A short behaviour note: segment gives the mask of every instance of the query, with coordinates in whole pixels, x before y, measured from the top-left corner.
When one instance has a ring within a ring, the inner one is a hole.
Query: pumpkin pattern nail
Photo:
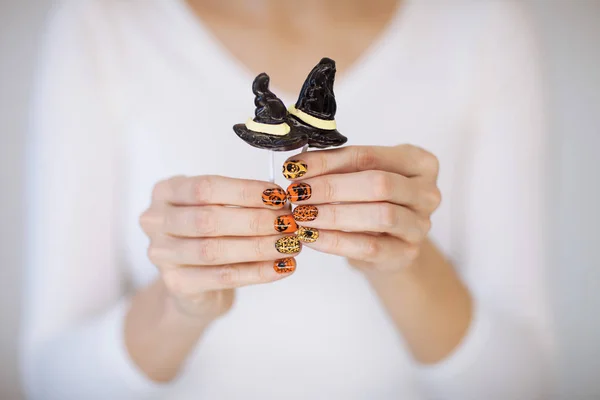
[[[319,235],[319,231],[315,228],[310,228],[299,226],[297,234],[298,239],[302,242],[308,243],[312,243],[316,241],[318,239]]]
[[[274,223],[274,227],[277,232],[284,233],[293,233],[299,228],[293,216],[291,215],[283,215],[276,218]]]
[[[295,179],[299,178],[303,176],[307,173],[307,165],[305,162],[298,160],[289,160],[284,163],[282,173],[286,179]]]
[[[296,260],[293,258],[286,258],[282,259],[276,260],[274,262],[274,269],[277,273],[281,274],[293,272],[296,268]]]
[[[301,244],[298,238],[294,235],[289,235],[291,236],[286,236],[281,238],[276,241],[275,246],[276,250],[280,253],[285,254],[291,254],[298,253],[301,249]]]
[[[278,207],[286,203],[287,198],[286,194],[282,189],[278,188],[274,188],[272,189],[268,189],[263,192],[262,196],[262,200],[265,205],[271,206]]]
[[[302,205],[296,207],[293,212],[293,216],[296,221],[304,222],[307,221],[312,221],[316,219],[318,215],[318,211],[317,207],[310,205]]]
[[[293,183],[288,187],[287,191],[287,195],[288,199],[292,202],[302,201],[310,199],[312,194],[312,190],[311,186],[306,183]]]

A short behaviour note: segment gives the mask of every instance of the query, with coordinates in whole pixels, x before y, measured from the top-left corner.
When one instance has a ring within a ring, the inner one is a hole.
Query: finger
[[[286,203],[285,191],[276,185],[268,182],[230,178],[221,176],[204,176],[188,177],[178,176],[159,182],[155,187],[153,193],[153,201],[183,206],[190,205],[231,205],[249,207],[259,207],[282,208]]]
[[[286,210],[277,211],[273,210],[216,206],[204,206],[176,207],[170,206],[160,211],[163,221],[157,220],[162,225],[156,228],[162,232],[172,236],[196,238],[203,237],[236,236],[266,236],[281,233],[294,233],[297,229],[297,225],[290,212]]]
[[[318,240],[307,244],[307,246],[318,251],[375,264],[390,264],[388,265],[382,265],[382,268],[389,268],[390,270],[410,264],[418,254],[418,246],[414,246],[394,237],[385,235],[371,235],[364,233],[355,233],[336,231],[320,230]]]
[[[360,203],[329,205],[302,205],[295,208],[293,212],[294,218],[304,227],[341,231],[356,232],[370,232],[387,233],[401,239],[406,242],[414,244],[418,243],[424,239],[430,228],[429,219],[423,218],[408,208],[385,202],[376,202],[372,203]]]
[[[260,262],[244,263],[219,266],[205,266],[201,267],[185,266],[169,269],[163,271],[163,280],[171,291],[184,296],[189,296],[208,291],[238,288],[244,286],[273,282],[291,275],[296,270],[296,262],[294,258],[280,259]]]
[[[247,238],[239,237],[223,237],[192,239],[188,238],[177,238],[166,236],[154,237],[148,251],[150,260],[156,265],[222,265],[249,262],[273,260],[287,256],[294,256],[301,251],[301,243],[295,235],[279,236],[268,236]]]
[[[346,202],[388,202],[409,207],[416,210],[424,210],[435,209],[439,203],[439,191],[434,183],[428,183],[418,179],[410,179],[400,175],[382,171],[364,171],[362,172],[323,176],[292,183],[287,189],[288,200],[293,203],[312,204],[320,204]]]
[[[352,146],[331,150],[305,152],[289,158],[283,165],[283,175],[288,179],[305,179],[323,175],[348,173],[372,170],[387,171],[409,177],[416,177],[420,176],[434,178],[438,176],[439,163],[436,157],[422,148],[406,144],[391,147],[387,146]]]

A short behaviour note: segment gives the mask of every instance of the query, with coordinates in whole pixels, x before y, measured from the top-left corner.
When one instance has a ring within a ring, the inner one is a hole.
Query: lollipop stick
[[[270,150],[269,151],[269,181],[270,183],[274,183],[275,179],[274,174],[274,151]]]

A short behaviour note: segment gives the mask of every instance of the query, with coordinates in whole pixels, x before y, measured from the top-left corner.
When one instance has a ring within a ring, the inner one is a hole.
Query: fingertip
[[[299,158],[300,155],[292,157],[285,161],[282,168],[282,173],[285,178],[289,180],[299,179],[305,175],[308,171],[308,164],[304,161]]]
[[[287,201],[287,192],[279,187],[272,187],[274,188],[269,188],[263,191],[262,196],[262,201],[264,205],[270,208],[275,209],[281,209],[286,205]]]
[[[295,258],[291,257],[275,260],[273,264],[273,268],[278,275],[283,277],[291,275],[296,269],[297,264]]]

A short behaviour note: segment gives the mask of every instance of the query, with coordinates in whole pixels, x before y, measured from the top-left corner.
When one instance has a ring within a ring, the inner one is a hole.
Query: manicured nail
[[[277,273],[282,274],[292,272],[296,269],[296,260],[293,258],[286,258],[282,259],[276,260],[274,262],[274,269]]]
[[[274,188],[272,189],[268,189],[263,192],[262,196],[262,200],[265,205],[278,207],[286,203],[287,198],[286,194],[282,189],[278,188]]]
[[[293,233],[299,228],[293,216],[291,215],[284,215],[276,218],[274,223],[274,227],[277,232],[284,233]]]
[[[304,222],[307,221],[312,221],[316,219],[318,214],[318,210],[317,207],[310,205],[302,205],[296,207],[293,212],[293,216],[296,221]]]
[[[280,253],[287,254],[291,254],[299,252],[301,249],[301,244],[298,238],[294,235],[289,235],[291,236],[286,236],[281,238],[276,241],[275,246],[276,250]]]
[[[283,165],[283,171],[282,169],[283,174],[286,179],[295,179],[299,178],[303,176],[307,173],[307,164],[300,160],[288,160]]]
[[[319,235],[319,231],[315,228],[310,228],[299,226],[297,234],[298,239],[302,242],[311,243],[315,242],[318,239]]]
[[[287,191],[287,195],[288,199],[292,202],[302,201],[310,199],[312,194],[312,190],[311,186],[305,183],[293,183],[288,187]]]

